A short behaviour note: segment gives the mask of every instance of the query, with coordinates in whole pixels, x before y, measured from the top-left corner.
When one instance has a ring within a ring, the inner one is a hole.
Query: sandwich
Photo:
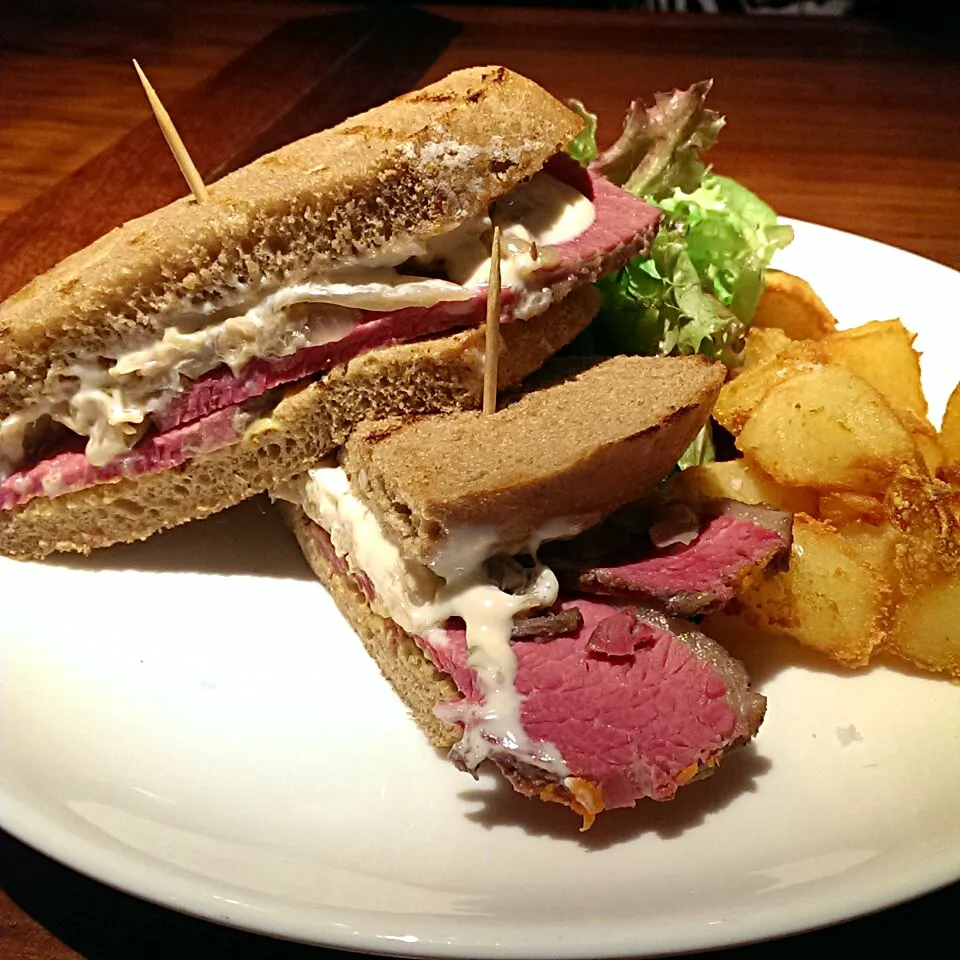
[[[575,163],[561,151],[581,131],[582,119],[531,81],[499,66],[466,70],[276,151],[210,185],[206,203],[189,197],[123,225],[38,278],[0,306],[0,553],[39,559],[55,551],[81,551],[147,537],[160,530],[214,513],[286,480],[328,455],[362,419],[467,409],[481,404],[484,318],[492,225],[502,227],[502,355],[498,386],[512,388],[585,328],[599,305],[590,283],[650,249],[660,211]]]
[[[722,502],[694,503],[672,500],[661,483],[706,421],[725,376],[725,367],[699,356],[654,358],[620,356],[600,361],[553,360],[493,415],[474,411],[367,422],[357,428],[336,456],[272,490],[313,569],[430,741],[469,773],[489,761],[524,795],[566,805],[582,817],[584,830],[602,810],[632,806],[640,799],[670,800],[681,786],[712,773],[728,751],[752,738],[764,717],[765,699],[751,690],[746,671],[690,619],[721,608],[749,583],[788,554],[790,515]]]

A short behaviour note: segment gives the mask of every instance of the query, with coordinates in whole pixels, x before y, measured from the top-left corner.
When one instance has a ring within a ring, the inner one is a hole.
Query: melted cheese
[[[194,379],[225,364],[235,373],[253,358],[284,358],[304,348],[340,340],[357,326],[361,311],[387,311],[469,300],[486,284],[490,266],[488,230],[493,222],[503,230],[502,285],[516,293],[515,315],[526,318],[549,304],[540,288],[528,291],[524,283],[540,264],[541,249],[575,238],[594,221],[594,205],[577,191],[541,171],[493,205],[492,217],[480,217],[424,244],[400,240],[364,260],[325,275],[296,278],[283,285],[259,288],[239,280],[201,305],[184,298],[169,308],[163,337],[105,357],[83,356],[59,374],[46,377],[43,396],[0,422],[0,481],[18,468],[25,456],[24,442],[30,425],[47,416],[87,439],[86,458],[94,465],[103,465],[132,447],[139,439],[150,415],[163,409],[184,389],[183,378]],[[401,273],[395,268],[411,259],[443,269],[447,280]]]
[[[471,551],[473,561],[446,580],[421,564],[406,559],[394,543],[388,539],[374,514],[353,494],[346,473],[339,467],[318,467],[291,482],[277,494],[300,504],[310,518],[328,532],[334,549],[354,573],[363,573],[373,586],[372,608],[410,632],[441,646],[447,642],[440,625],[455,616],[465,622],[469,666],[475,671],[482,702],[463,715],[465,733],[455,752],[464,766],[473,771],[488,754],[492,743],[513,753],[521,761],[535,764],[562,779],[570,774],[559,752],[550,743],[529,741],[520,719],[521,698],[515,687],[517,662],[510,640],[514,617],[521,612],[554,605],[559,587],[552,570],[540,564],[527,574],[514,563],[513,578],[524,581],[515,591],[506,591],[492,578],[482,546]]]

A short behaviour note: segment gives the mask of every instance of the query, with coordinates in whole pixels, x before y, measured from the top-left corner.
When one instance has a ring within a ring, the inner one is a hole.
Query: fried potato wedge
[[[747,370],[758,365],[776,360],[780,356],[787,353],[794,342],[781,330],[775,327],[765,328],[752,327],[748,332],[743,353],[743,369]]]
[[[743,455],[780,483],[821,489],[866,492],[880,492],[902,464],[918,465],[920,456],[910,432],[906,429],[881,395],[863,380],[841,367],[822,366],[797,372],[768,391],[743,426],[736,442]]]
[[[912,411],[897,409],[896,413],[903,424],[911,433],[923,461],[930,476],[936,476],[938,472],[944,465],[946,459],[937,431],[928,420]]]
[[[941,481],[904,469],[894,479],[887,492],[886,505],[891,524],[899,534],[895,550],[895,562],[899,595],[885,648],[923,668],[960,678],[960,491]]]
[[[923,592],[929,584],[960,573],[960,491],[944,482],[905,468],[897,473],[886,492],[885,505],[889,521],[899,531],[901,539],[896,555],[900,591],[908,596]]]
[[[943,574],[937,582],[927,584],[922,592],[898,602],[885,646],[903,658],[924,669],[944,673],[960,680],[960,575],[948,576]]]
[[[960,467],[960,385],[959,383],[952,393],[948,400],[943,418],[939,439],[945,458],[945,465],[949,467]]]
[[[757,583],[738,598],[738,607],[745,622],[767,632],[789,636],[804,645],[818,650],[837,662],[852,668],[866,665],[871,653],[884,639],[890,589],[885,581],[843,538],[833,527],[799,513],[794,520],[794,537],[789,568]]]
[[[753,318],[753,327],[781,329],[791,340],[817,340],[833,332],[837,325],[836,320],[819,297],[805,280],[785,272],[776,270],[767,270],[766,282]]]
[[[776,482],[757,467],[742,459],[719,461],[687,469],[675,475],[670,482],[671,491],[675,491],[681,498],[689,501],[724,498],[747,504],[763,504],[793,513],[802,512],[812,514],[816,511],[818,503],[818,493],[812,489],[785,486]]]
[[[824,339],[821,344],[825,361],[845,367],[869,383],[886,398],[894,409],[909,411],[924,419],[927,415],[927,406],[922,387],[919,355],[912,347],[916,335],[906,329],[898,319],[869,322],[854,328],[837,332]]]
[[[890,523],[886,521],[876,524],[863,520],[859,520],[854,522],[836,526],[838,533],[855,554],[881,576],[891,588],[891,600],[898,596],[896,585],[900,582],[896,559],[901,540],[900,532]]]

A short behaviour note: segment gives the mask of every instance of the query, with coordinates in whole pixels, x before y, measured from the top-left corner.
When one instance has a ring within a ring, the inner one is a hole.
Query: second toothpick
[[[486,304],[486,330],[484,378],[483,414],[491,414],[496,411],[497,399],[499,351],[500,345],[500,324],[501,298],[500,255],[501,238],[499,226],[494,226],[491,254],[491,261]]]

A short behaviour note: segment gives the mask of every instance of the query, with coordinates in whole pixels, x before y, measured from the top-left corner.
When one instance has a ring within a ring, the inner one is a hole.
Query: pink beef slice
[[[744,667],[694,626],[647,608],[617,605],[579,598],[563,602],[564,609],[578,608],[584,624],[576,634],[555,637],[545,643],[513,643],[518,663],[515,688],[522,697],[521,722],[529,739],[549,742],[560,752],[572,775],[599,787],[604,809],[633,806],[638,799],[670,800],[681,785],[712,772],[724,752],[749,740],[758,730],[765,711],[765,698],[751,691]],[[460,702],[460,715],[477,717],[480,711],[463,709],[480,698],[473,673],[466,664],[466,642],[463,628],[449,626],[446,645],[427,647],[438,667],[451,674],[468,703]],[[520,792],[536,792],[544,783],[543,771],[526,764],[503,746],[494,745],[490,755]],[[447,719],[455,712],[448,707],[442,714]]]
[[[145,474],[176,467],[192,457],[211,452],[239,441],[250,418],[238,407],[233,406],[215,412],[196,422],[147,437],[130,451],[102,466],[93,466],[85,457],[82,441],[77,441],[76,448],[49,455],[29,466],[13,473],[0,483],[0,510],[12,509],[38,497],[54,497],[102,483]]]
[[[153,418],[160,431],[184,423],[222,407],[255,397],[272,388],[316,374],[374,348],[479,324],[486,313],[486,291],[484,287],[469,301],[441,303],[428,308],[408,308],[391,312],[363,312],[359,326],[337,342],[305,348],[286,358],[253,360],[237,374],[224,367],[202,377]],[[579,189],[595,203],[595,221],[575,240],[542,250],[543,269],[534,272],[527,285],[535,289],[552,289],[552,297],[541,304],[542,309],[563,298],[577,286],[620,268],[632,257],[648,251],[660,222],[660,211],[594,174],[586,172],[568,157],[557,157],[548,164],[548,171]],[[502,322],[514,320],[511,310],[515,295],[504,291]]]
[[[555,570],[566,588],[579,592],[620,597],[656,603],[673,616],[689,616],[720,609],[767,566],[786,557],[791,543],[792,516],[774,509],[723,502],[712,505],[713,514],[706,517],[696,539],[689,543],[656,549],[645,536],[636,534],[626,540],[621,533],[604,538],[600,529],[586,537],[552,545],[542,557]],[[597,554],[596,544],[611,543],[609,558]]]
[[[237,375],[224,366],[197,379],[186,391],[175,398],[161,411],[153,415],[154,424],[162,431],[202,416],[225,405],[237,403],[260,396],[271,389],[321,372],[370,350],[392,343],[408,341],[449,329],[478,324],[485,311],[486,294],[484,290],[468,301],[444,302],[429,308],[409,308],[385,313],[363,312],[360,325],[339,340],[313,347],[307,347],[287,357],[276,359],[259,359],[251,361]]]

